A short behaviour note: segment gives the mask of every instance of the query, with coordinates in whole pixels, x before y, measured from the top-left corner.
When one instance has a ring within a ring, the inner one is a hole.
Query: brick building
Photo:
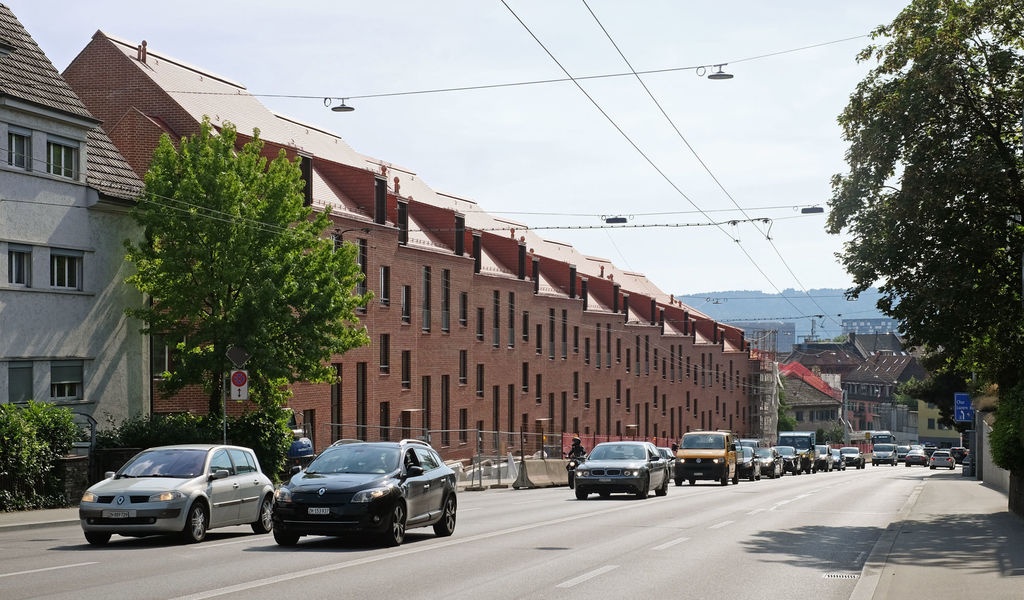
[[[758,422],[752,402],[758,363],[752,360],[742,330],[722,324],[678,302],[641,275],[620,270],[607,260],[583,255],[571,246],[539,237],[524,224],[490,216],[474,201],[432,190],[414,171],[357,153],[339,136],[270,112],[240,84],[99,31],[64,72],[64,77],[96,116],[137,173],[144,173],[161,133],[176,139],[196,132],[205,114],[215,126],[231,121],[243,136],[257,127],[269,156],[282,149],[301,160],[310,205],[331,215],[336,243],[356,243],[366,285],[376,296],[362,317],[372,344],[334,358],[338,379],[334,385],[296,384],[291,404],[318,449],[339,438],[390,438],[426,435],[449,457],[465,457],[478,448],[499,450],[518,446],[518,432],[646,437],[667,441],[695,428],[730,428],[746,436]],[[206,398],[153,398],[151,411],[205,410]],[[158,346],[152,354],[160,360],[166,355]]]

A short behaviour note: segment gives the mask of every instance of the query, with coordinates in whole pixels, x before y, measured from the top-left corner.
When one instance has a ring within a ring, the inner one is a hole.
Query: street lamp
[[[348,232],[359,231],[368,234],[372,231],[369,227],[361,227],[357,228],[340,229],[342,230],[335,229],[333,232],[333,238],[336,244],[339,242],[343,241],[343,235]]]

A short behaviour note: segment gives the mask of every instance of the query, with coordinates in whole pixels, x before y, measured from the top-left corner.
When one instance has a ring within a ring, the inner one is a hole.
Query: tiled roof
[[[7,96],[87,119],[94,119],[82,102],[67,84],[24,27],[7,6],[0,3],[0,41],[10,46],[13,50],[7,56],[0,56],[0,96]]]
[[[8,7],[0,3],[0,42],[9,53],[0,52],[0,98],[11,98],[84,119],[90,122],[97,122]],[[102,194],[126,200],[135,200],[141,193],[142,183],[103,130],[97,126],[87,132],[87,183]]]
[[[779,373],[781,377],[796,379],[801,381],[835,400],[841,400],[842,396],[842,391],[834,389],[827,383],[808,369],[803,365],[797,362],[784,364],[779,366]]]

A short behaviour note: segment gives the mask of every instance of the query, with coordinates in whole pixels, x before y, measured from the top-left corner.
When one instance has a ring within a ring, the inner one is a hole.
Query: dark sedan
[[[909,467],[913,465],[928,466],[928,457],[923,448],[918,447],[910,450],[904,458],[904,462],[905,466]]]
[[[604,499],[613,493],[630,493],[640,499],[647,498],[652,489],[658,497],[666,495],[670,478],[670,464],[652,443],[637,441],[621,441],[619,442],[603,442],[596,445],[584,461],[575,469],[575,495],[577,499],[584,500],[592,493],[597,493]]]
[[[737,460],[737,478],[746,478],[750,481],[755,481],[761,479],[761,466],[754,452],[754,449],[748,446],[740,446],[736,448]]]
[[[760,464],[760,471],[761,475],[773,479],[780,477],[784,474],[782,457],[775,448],[756,448],[755,453]]]
[[[428,443],[417,440],[403,440],[399,442],[339,442],[326,449],[302,471],[276,490],[273,515],[275,540],[282,546],[294,546],[303,535],[340,535],[352,532],[367,532],[376,536],[384,545],[397,546],[403,542],[407,528],[432,526],[436,536],[450,536],[455,529],[457,477]]]
[[[784,473],[787,472],[794,474],[799,474],[800,470],[799,456],[793,446],[775,446],[774,448],[780,455],[782,462],[782,468]]]

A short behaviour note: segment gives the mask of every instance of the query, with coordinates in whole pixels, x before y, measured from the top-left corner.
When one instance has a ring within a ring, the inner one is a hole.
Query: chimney
[[[145,64],[147,61],[147,44],[146,40],[143,40],[137,49],[137,57],[140,62]]]
[[[576,296],[576,287],[577,269],[575,265],[569,264],[569,298],[573,300]]]
[[[619,312],[619,300],[621,285],[619,284],[613,284],[612,310],[614,314]]]
[[[629,293],[622,293],[622,314],[623,312],[625,322],[628,322],[629,318]]]
[[[398,244],[404,246],[408,244],[408,235],[409,231],[408,222],[408,202],[399,200],[397,204],[398,232]]]
[[[456,214],[455,217],[455,229],[454,252],[456,256],[463,256],[465,249],[465,219],[464,215]]]
[[[540,267],[539,265],[540,261],[538,257],[534,256],[532,260],[534,289],[533,291],[535,295],[539,294],[540,282]]]
[[[583,311],[588,311],[588,279],[585,277],[581,277],[581,294],[583,302]]]
[[[526,274],[526,244],[521,242],[518,245],[518,269],[517,278],[520,280],[525,280]]]
[[[374,179],[374,222],[378,224],[384,224],[386,221],[386,204],[387,184],[385,179],[378,177]]]
[[[474,262],[474,274],[478,274],[481,272],[482,262],[482,245],[481,234],[478,232],[473,232],[472,247]]]
[[[650,301],[650,324],[655,326],[656,322],[657,308],[657,304],[656,300],[652,297]]]

